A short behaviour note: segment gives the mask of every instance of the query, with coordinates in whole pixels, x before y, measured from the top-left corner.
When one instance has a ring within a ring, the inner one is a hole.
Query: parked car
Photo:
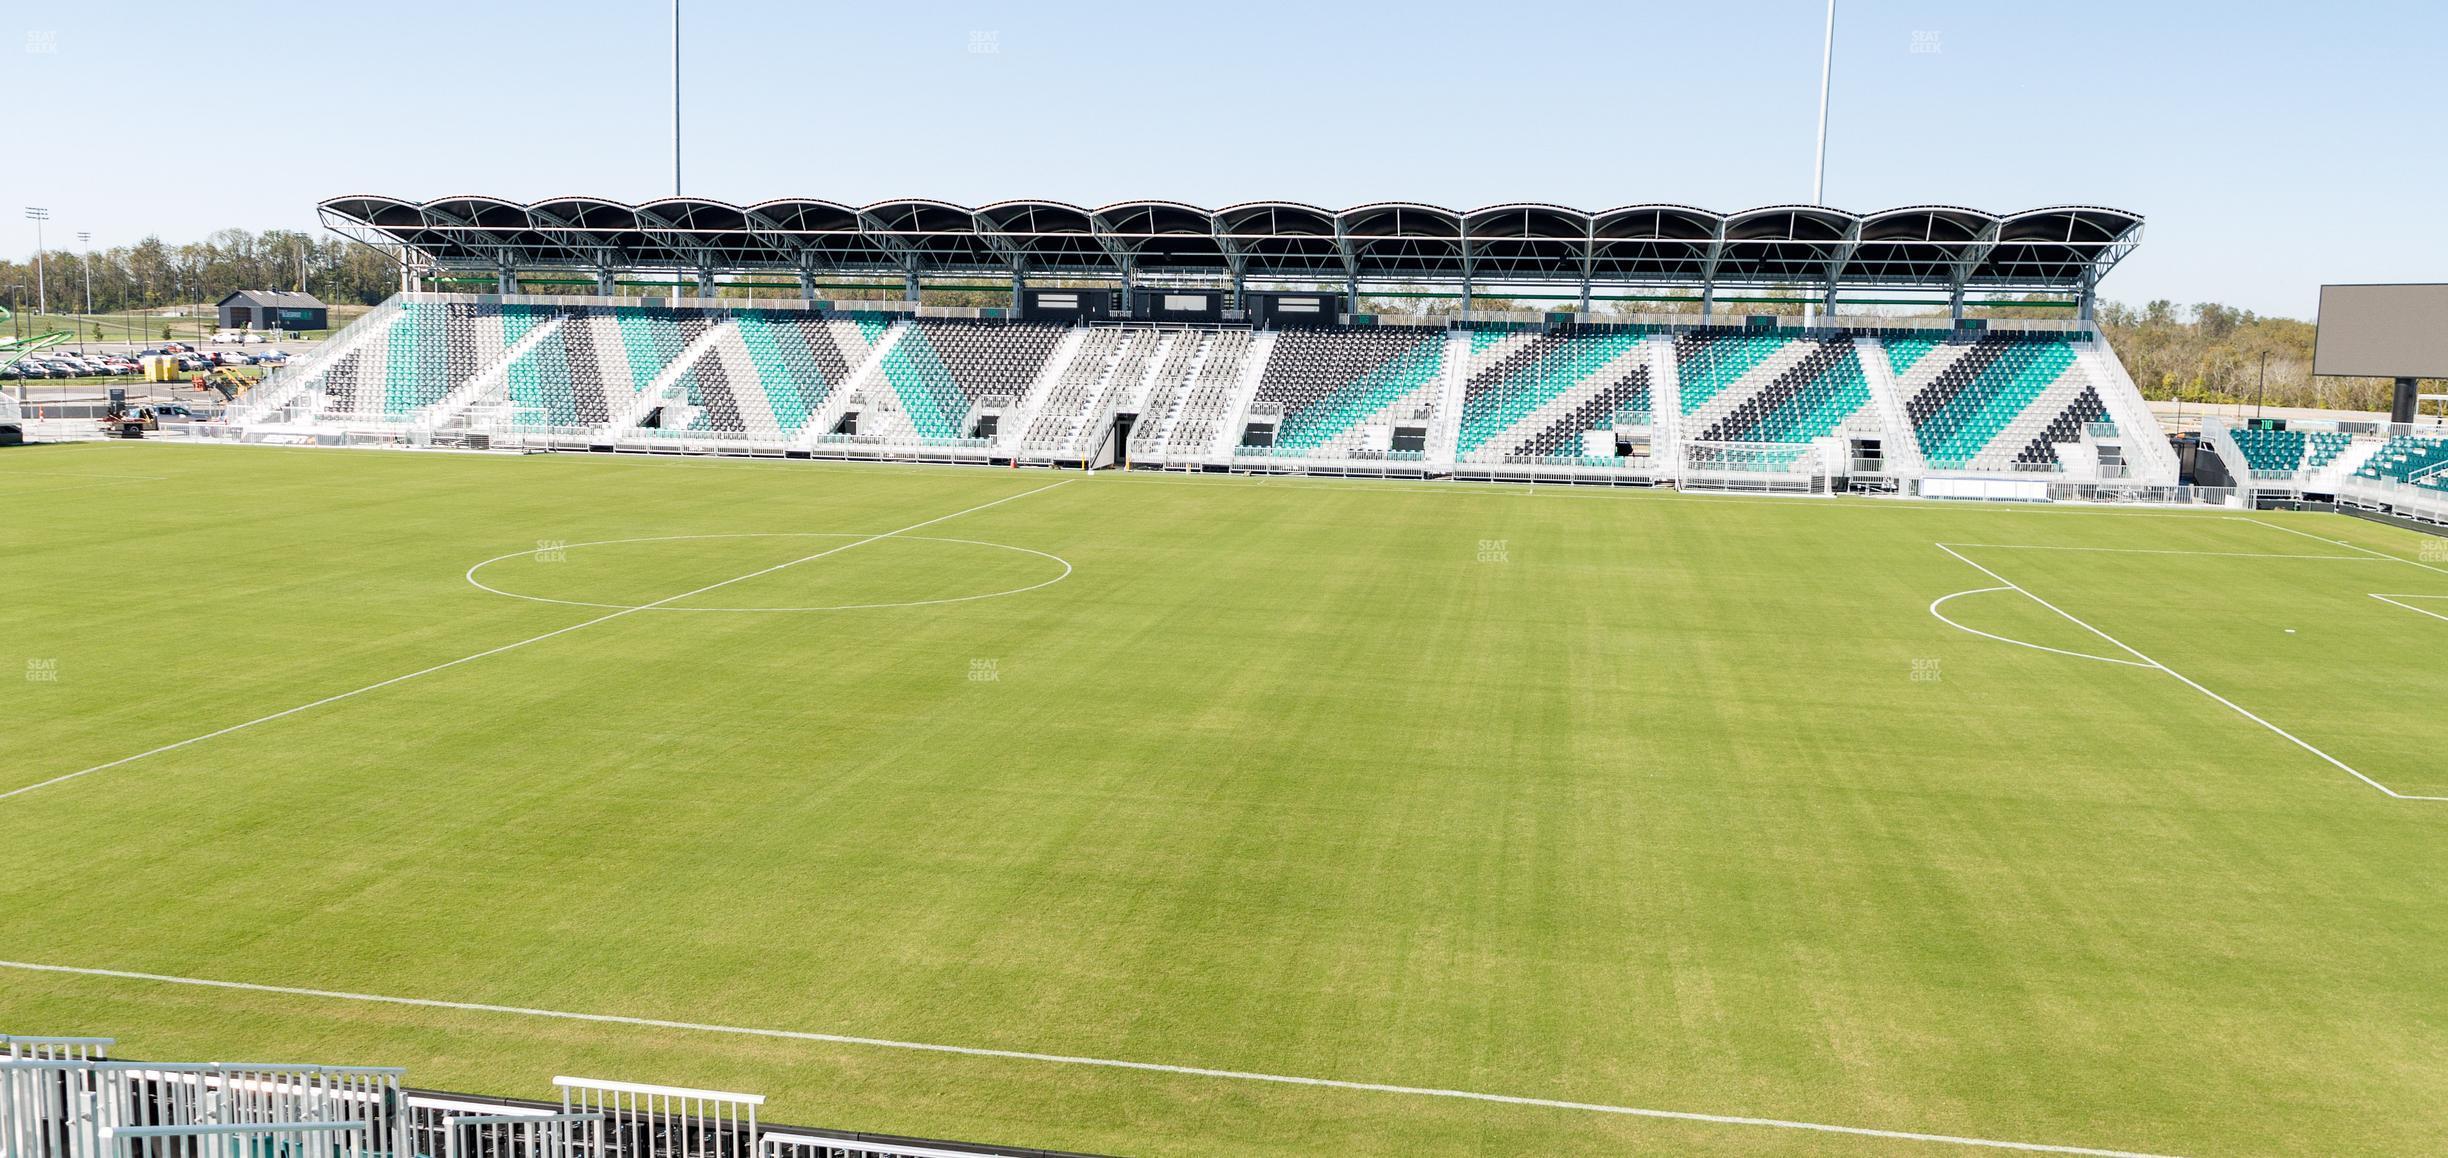
[[[242,334],[241,339],[244,344],[262,344],[266,342],[266,338],[261,334],[252,331],[248,331]]]
[[[276,365],[282,365],[287,363],[291,356],[285,352],[277,349],[269,349],[256,356],[256,360],[259,364]]]
[[[228,366],[251,365],[254,361],[253,357],[242,352],[234,351],[222,351],[213,356],[220,365]]]

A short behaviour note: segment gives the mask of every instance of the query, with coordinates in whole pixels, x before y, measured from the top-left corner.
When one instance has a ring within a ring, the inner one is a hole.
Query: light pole
[[[38,316],[47,313],[47,296],[45,287],[44,254],[41,223],[49,219],[49,209],[40,207],[25,207],[25,216],[36,223],[37,237],[37,270]]]
[[[2266,393],[2266,375],[2269,352],[2265,349],[2260,355],[2259,384],[2256,397],[2256,427],[2262,419],[2263,404]]]
[[[84,276],[84,322],[90,324],[92,320],[93,304],[91,289],[91,268],[90,245],[91,233],[87,231],[79,231],[77,235],[83,254],[81,263]],[[82,330],[80,329],[80,353],[83,352]]]
[[[672,27],[672,130],[674,185],[674,197],[681,196],[681,111],[680,0],[672,0],[671,21]]]
[[[12,327],[12,337],[21,336],[19,319],[23,284],[12,284],[9,288],[9,303]],[[18,380],[18,399],[21,411],[28,402],[29,396],[26,380],[21,374]]]
[[[1814,164],[1812,205],[1821,205],[1824,200],[1824,162],[1832,68],[1833,35],[1837,0],[1828,0],[1823,47],[1822,74]],[[1815,320],[1815,306],[1806,302],[1804,320],[1806,328]]]

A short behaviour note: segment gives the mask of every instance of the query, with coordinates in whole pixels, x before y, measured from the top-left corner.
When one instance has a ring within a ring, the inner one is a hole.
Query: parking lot
[[[159,342],[95,341],[40,350],[0,369],[0,386],[30,408],[57,408],[52,416],[78,416],[84,403],[104,404],[115,388],[138,404],[219,402],[218,392],[195,385],[196,380],[226,369],[241,378],[256,380],[316,344],[271,334],[225,331],[200,342]],[[169,359],[173,381],[146,381],[144,359]]]

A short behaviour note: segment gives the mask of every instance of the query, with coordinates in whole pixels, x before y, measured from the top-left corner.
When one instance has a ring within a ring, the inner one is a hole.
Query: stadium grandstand
[[[1156,200],[1087,208],[1046,201],[885,203],[549,200],[348,196],[321,203],[324,223],[397,259],[403,291],[258,388],[214,434],[254,442],[675,452],[1033,465],[2032,498],[2173,493],[2180,463],[2091,317],[2100,280],[2140,242],[2142,218],[2116,209],[2072,205],[2002,215],[1942,205],[1862,213],[1793,204],[1729,213],[1658,204],[1591,212],[1537,203],[1459,211],[1400,201],[1334,211],[1283,201],[1210,209]],[[1435,320],[1361,312],[1373,292],[1448,294],[1461,311]],[[2063,308],[2065,319],[1980,319],[1977,294]],[[928,287],[982,288],[1010,294],[995,308],[922,305]],[[1697,313],[1619,313],[1594,302],[1696,303]],[[1558,304],[1538,312],[1473,310],[1488,296]],[[1805,317],[1742,314],[1746,303],[1810,303]],[[882,276],[898,300],[828,298],[843,285],[874,290]],[[1946,312],[1884,317],[1876,307],[1917,302]]]

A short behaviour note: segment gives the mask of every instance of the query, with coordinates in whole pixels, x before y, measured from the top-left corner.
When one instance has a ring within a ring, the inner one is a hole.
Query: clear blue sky
[[[1413,3],[934,3],[684,0],[688,193],[741,201],[800,194],[854,202],[911,194],[971,203],[1033,195],[1090,204],[1158,196],[1208,205],[1275,196],[1337,207],[1397,197],[1458,207],[1531,199],[1591,208],[1658,200],[1729,209],[1808,199],[1823,6],[1819,0]],[[1936,201],[2004,211],[2074,201],[2135,210],[2150,219],[2145,244],[2105,285],[2111,298],[2209,300],[2309,318],[2321,281],[2448,280],[2448,234],[2436,209],[2448,170],[2441,70],[2448,57],[2448,5],[2414,3],[1840,0],[1826,203],[1857,210]],[[311,227],[314,202],[337,193],[658,196],[669,192],[668,5],[662,0],[429,0],[415,5],[28,0],[9,14],[11,121],[65,131],[19,138],[1,175],[10,251],[33,248],[21,203],[52,208],[48,240],[192,239],[220,226]],[[180,168],[146,158],[148,143],[173,143],[206,161]],[[284,107],[293,131],[248,128]]]

